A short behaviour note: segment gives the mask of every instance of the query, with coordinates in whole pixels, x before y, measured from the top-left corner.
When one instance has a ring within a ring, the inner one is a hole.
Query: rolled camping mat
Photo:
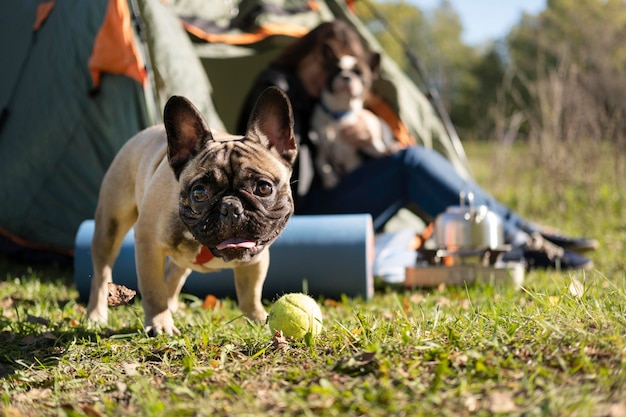
[[[292,217],[283,232],[270,247],[271,258],[269,271],[264,285],[263,298],[271,301],[288,292],[306,292],[312,296],[338,299],[343,296],[370,299],[374,292],[372,271],[374,238],[371,215],[366,214],[350,215],[306,215]],[[93,268],[91,256],[91,245],[95,222],[86,219],[80,226],[75,239],[74,269],[75,281],[81,300],[88,301]],[[209,294],[222,298],[236,298],[235,288],[232,269],[208,273],[193,272],[187,279],[182,292],[202,298]],[[134,232],[131,228],[124,240],[113,270],[113,282],[138,291],[134,250]]]

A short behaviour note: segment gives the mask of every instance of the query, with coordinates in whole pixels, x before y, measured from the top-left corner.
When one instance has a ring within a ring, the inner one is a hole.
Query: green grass
[[[115,416],[227,416],[238,415],[405,416],[518,415],[620,416],[626,408],[626,226],[623,191],[617,178],[612,178],[607,164],[598,163],[597,182],[577,190],[577,185],[546,180],[524,148],[515,149],[507,164],[498,164],[490,147],[472,144],[467,146],[478,181],[504,201],[531,218],[573,233],[598,237],[603,247],[592,255],[597,268],[583,273],[535,272],[527,275],[523,288],[482,285],[410,291],[383,287],[372,300],[319,300],[325,317],[325,333],[309,343],[295,342],[287,349],[275,349],[270,331],[243,318],[232,301],[225,299],[221,308],[212,312],[201,308],[202,301],[187,296],[184,310],[175,317],[183,336],[148,338],[141,332],[142,310],[138,304],[112,309],[110,324],[106,329],[90,329],[84,325],[85,306],[78,302],[70,271],[25,266],[2,260],[0,272],[0,415]]]

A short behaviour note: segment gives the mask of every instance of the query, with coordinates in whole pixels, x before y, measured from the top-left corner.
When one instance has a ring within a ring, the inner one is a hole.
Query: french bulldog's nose
[[[220,213],[222,216],[232,220],[237,219],[243,212],[243,206],[238,200],[233,198],[225,199],[220,206]]]

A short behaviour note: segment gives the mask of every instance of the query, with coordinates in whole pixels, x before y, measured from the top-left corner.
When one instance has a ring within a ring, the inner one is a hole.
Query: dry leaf
[[[125,305],[132,301],[137,292],[124,286],[112,283],[108,283],[108,299],[107,297],[109,307],[116,307],[121,305]]]
[[[574,277],[571,280],[569,287],[569,291],[572,296],[579,298],[583,296],[585,291],[584,285],[578,280]]]
[[[138,373],[137,368],[139,365],[139,363],[122,363],[122,368],[124,372],[127,376],[135,376],[139,375],[139,371]]]
[[[335,300],[329,299],[325,299],[324,301],[324,305],[327,307],[340,307],[341,305],[341,303]]]
[[[81,407],[82,411],[89,417],[106,417],[106,414],[103,413],[95,408],[91,405],[84,405],[82,406]]]
[[[441,308],[450,306],[450,304],[451,304],[449,299],[445,297],[439,297],[439,298],[437,301],[437,306]]]
[[[289,348],[290,346],[289,341],[284,336],[282,332],[283,331],[277,331],[273,336],[272,340],[273,344],[273,348],[276,350],[284,350]]]
[[[405,296],[403,299],[403,310],[405,314],[405,315],[409,315],[410,311],[410,305],[409,301]]]
[[[353,376],[360,376],[368,374],[377,370],[378,368],[378,363],[375,352],[365,352],[346,359],[340,359],[333,369],[336,372]]]
[[[472,412],[477,410],[478,406],[478,400],[476,396],[470,395],[465,399],[464,404],[468,411]]]
[[[202,309],[214,311],[215,310],[219,310],[221,307],[221,303],[219,299],[213,295],[212,294],[208,294],[205,298],[203,303],[202,305]]]
[[[13,308],[14,302],[13,298],[9,297],[5,297],[7,298],[0,299],[0,308],[5,309]]]
[[[626,417],[626,403],[615,403],[610,406],[608,416],[611,417]]]
[[[493,413],[507,413],[515,411],[517,407],[513,401],[513,394],[510,392],[496,391],[489,394],[489,411]]]
[[[7,408],[0,409],[0,412],[2,412],[4,417],[21,417],[24,415],[18,409],[11,407],[5,407]]]
[[[52,391],[50,388],[40,389],[34,388],[26,392],[15,395],[15,400],[20,402],[26,400],[33,401],[37,401],[47,399],[52,395]]]
[[[410,301],[415,304],[418,304],[424,301],[425,299],[424,295],[420,293],[415,293],[417,294],[412,294],[410,297]]]

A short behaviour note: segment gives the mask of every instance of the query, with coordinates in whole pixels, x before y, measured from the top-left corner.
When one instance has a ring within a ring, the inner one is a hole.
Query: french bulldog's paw
[[[180,330],[174,325],[173,319],[171,314],[169,310],[158,314],[151,318],[146,317],[145,330],[148,335],[152,337],[158,336],[158,335],[163,333],[169,336],[177,335],[181,334]]]

